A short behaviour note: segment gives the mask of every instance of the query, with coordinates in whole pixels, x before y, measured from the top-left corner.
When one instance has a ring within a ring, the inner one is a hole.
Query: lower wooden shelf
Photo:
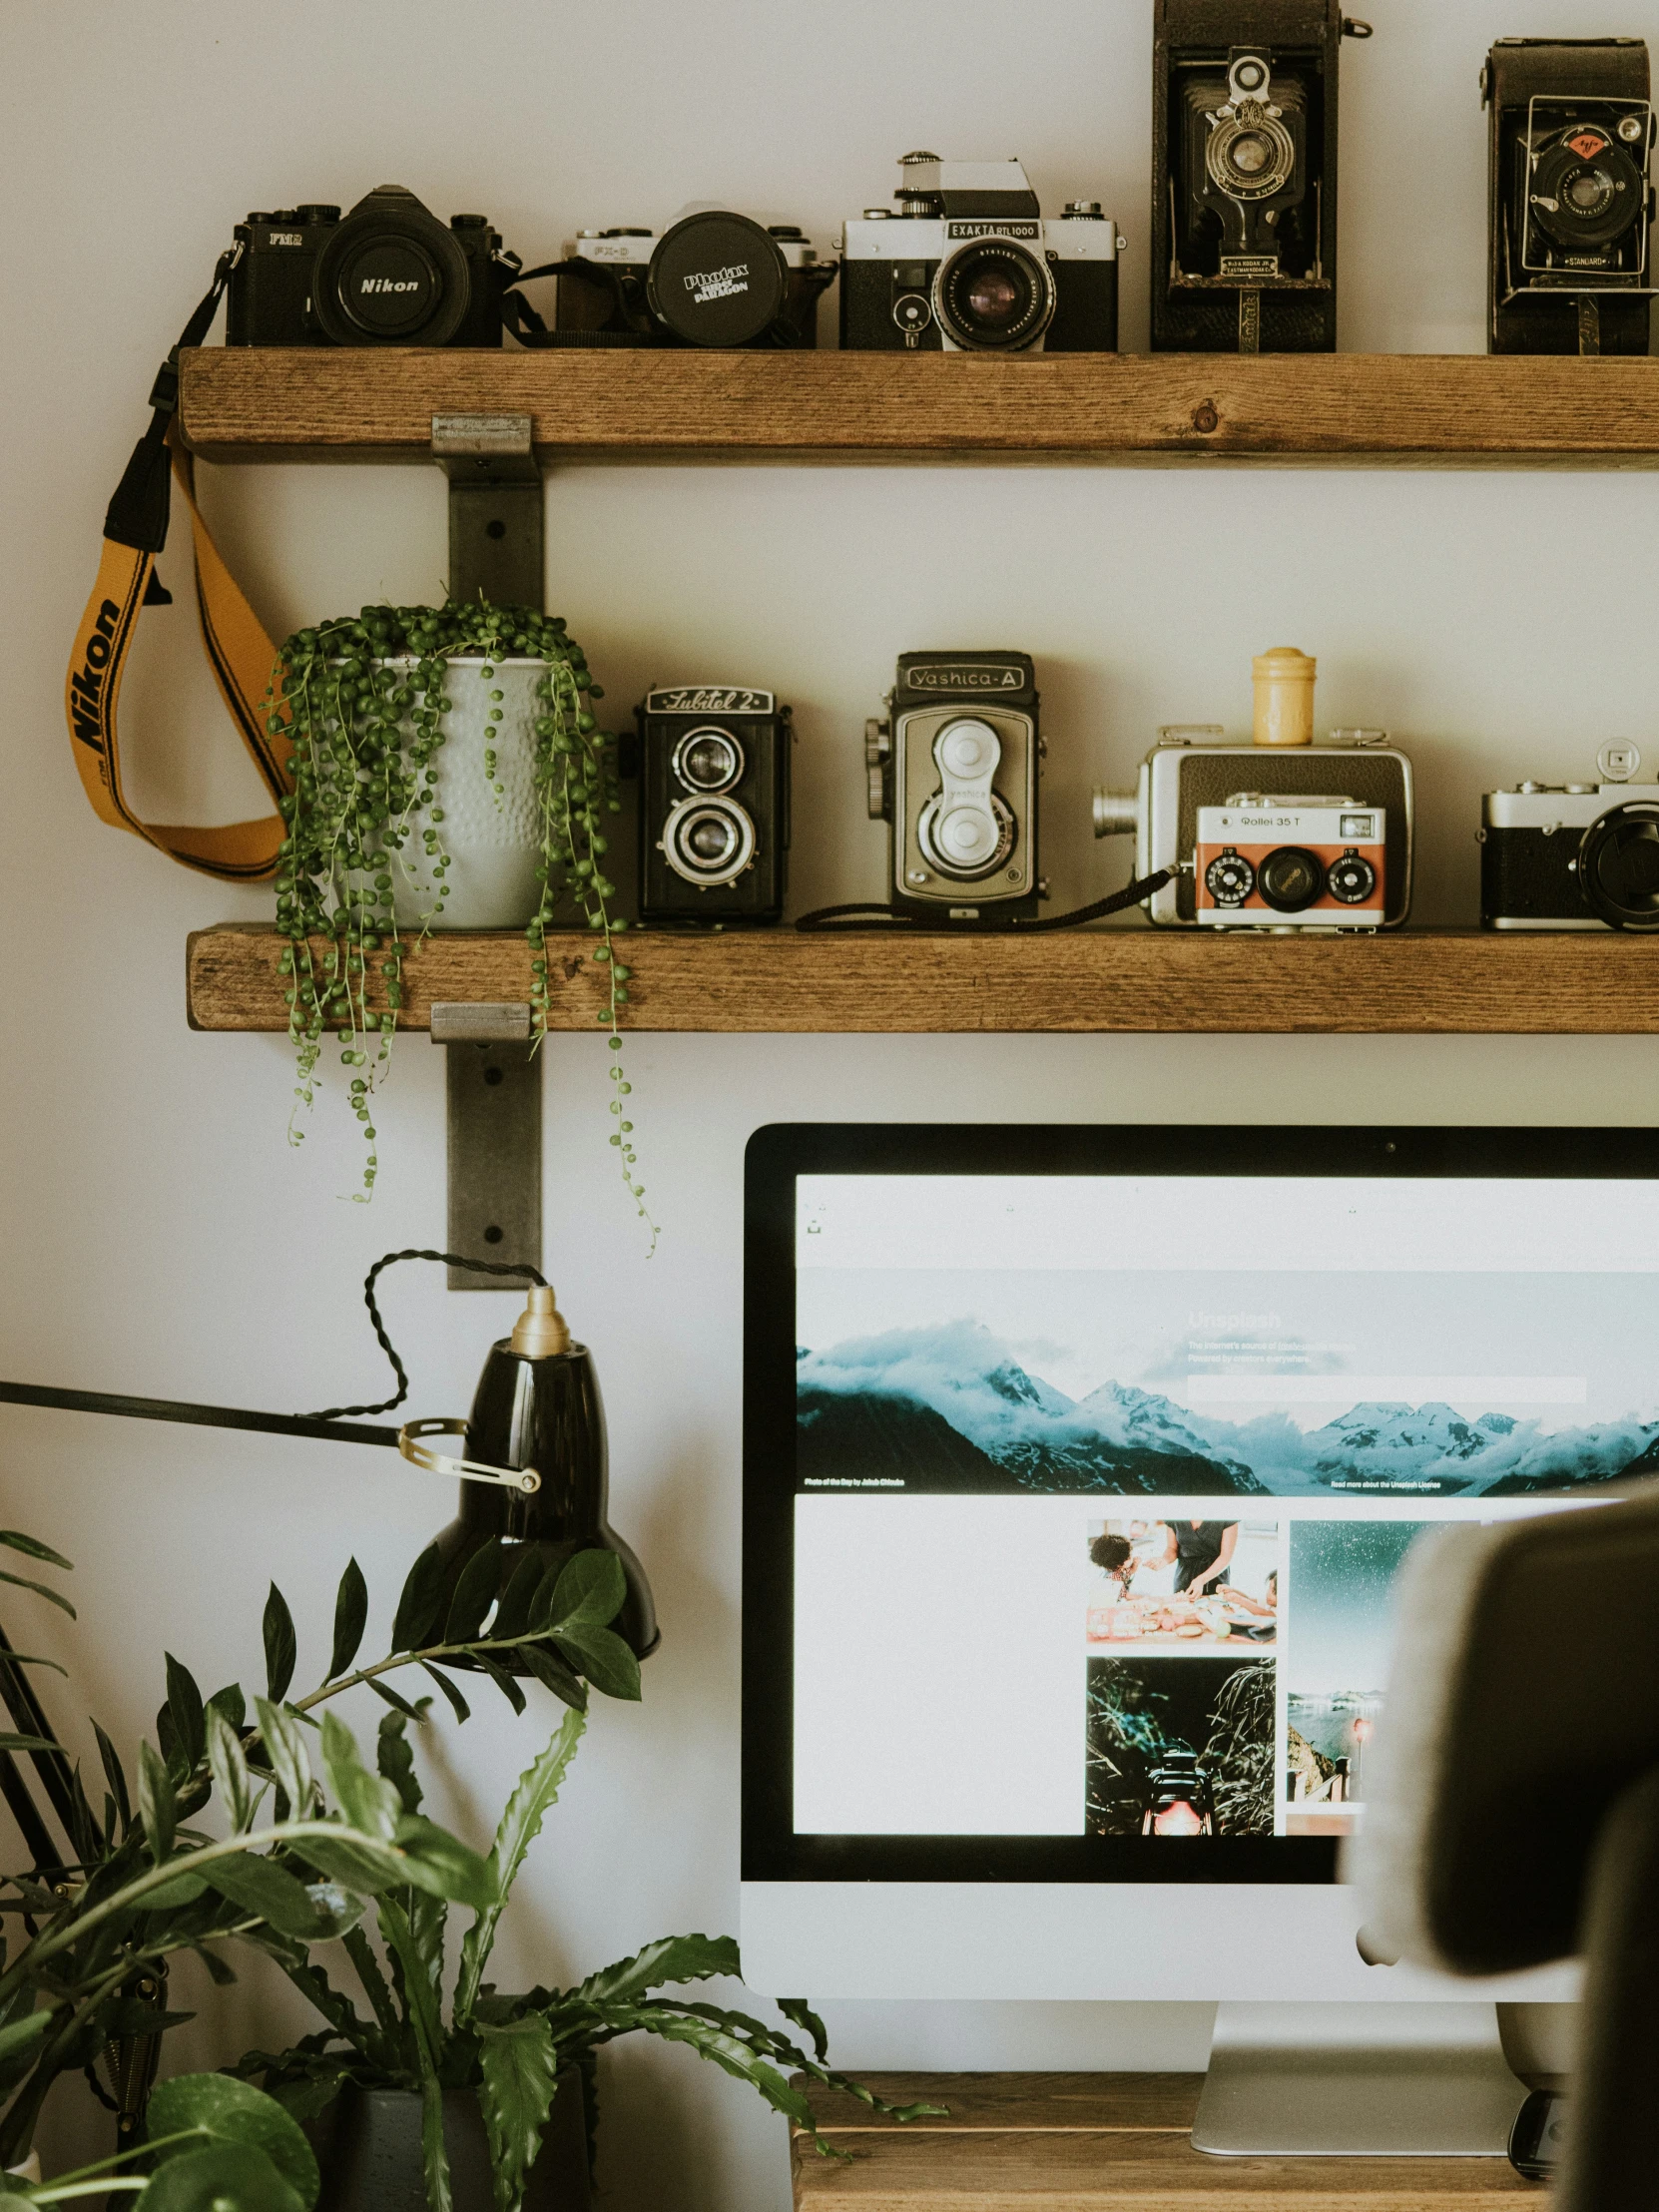
[[[865,2076],[868,2085],[889,2102],[927,2101],[948,2106],[948,2117],[900,2124],[882,2120],[849,2097],[798,2079],[830,2141],[847,2158],[822,2158],[804,2131],[791,2130],[796,2212],[1513,2212],[1519,2199],[1541,2197],[1500,2159],[1220,2159],[1196,2152],[1188,2140],[1203,2077],[1196,2075],[1058,2074]]]
[[[625,1026],[635,1031],[743,1033],[1659,1034],[1659,943],[1608,932],[1537,934],[1407,931],[1375,937],[1214,936],[1131,928],[1006,937],[888,932],[802,935],[787,929],[709,935],[642,930],[626,938],[632,977]],[[205,1031],[282,1031],[288,1026],[278,938],[272,928],[229,923],[191,935],[186,960],[190,1025]],[[432,1002],[526,1001],[532,956],[520,932],[440,932],[404,951],[405,1027],[427,1028]],[[590,958],[594,939],[574,934],[548,938],[553,1028],[591,1032],[603,1003],[602,971]]]

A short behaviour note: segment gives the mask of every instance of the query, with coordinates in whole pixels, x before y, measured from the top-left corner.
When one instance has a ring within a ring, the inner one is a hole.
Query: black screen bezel
[[[1373,1128],[1191,1125],[778,1124],[756,1130],[746,1151],[745,1223],[742,1789],[742,1878],[749,1882],[1090,1883],[1325,1886],[1337,1880],[1337,1844],[1310,1838],[1208,1839],[1188,1847],[1136,1838],[796,1836],[793,1829],[793,1724],[796,1277],[794,1250],[797,1178],[803,1175],[936,1175],[1458,1178],[1504,1182],[1654,1178],[1659,1172],[1659,1132],[1631,1129],[1420,1127]]]

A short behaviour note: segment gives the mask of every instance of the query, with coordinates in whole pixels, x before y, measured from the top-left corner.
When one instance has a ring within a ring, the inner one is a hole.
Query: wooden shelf
[[[1650,466],[1659,463],[1659,360],[1440,356],[1152,356],[703,352],[697,351],[206,348],[182,353],[181,426],[195,451],[221,462],[427,457],[434,412],[529,412],[542,460],[1016,461],[1170,464],[1177,461],[1439,466],[1497,465]]]
[[[629,934],[629,1029],[681,1033],[1103,1033],[1659,1034],[1659,944],[1607,932],[1548,935],[1409,931],[1369,938],[1222,937],[1121,927],[1020,938],[880,932],[806,936],[787,930],[698,935],[649,930]],[[191,935],[186,959],[190,1024],[201,1030],[285,1031],[279,940],[273,929],[232,923]],[[404,953],[405,1026],[426,1028],[431,1002],[526,1001],[532,955],[519,932],[438,933]],[[589,936],[548,938],[555,1028],[592,1031],[603,999]]]
[[[1216,2158],[1194,2151],[1188,2138],[1203,2077],[1196,2075],[956,2075],[867,2076],[869,2085],[890,2102],[923,2101],[947,2105],[948,2117],[898,2125],[874,2115],[851,2098],[797,2077],[820,2124],[846,2159],[823,2159],[801,2129],[791,2129],[796,2212],[1516,2212],[1521,2199],[1544,2200],[1500,2158]]]

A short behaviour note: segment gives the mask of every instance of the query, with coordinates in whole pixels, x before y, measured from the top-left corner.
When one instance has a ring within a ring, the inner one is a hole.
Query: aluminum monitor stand
[[[1220,2156],[1502,2157],[1526,2088],[1505,2062],[1493,2003],[1295,2004],[1223,2002],[1218,2007],[1208,2071],[1191,2137],[1196,2149]]]

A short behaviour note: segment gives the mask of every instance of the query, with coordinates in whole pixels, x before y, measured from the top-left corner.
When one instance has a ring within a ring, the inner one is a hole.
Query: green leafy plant
[[[312,2212],[321,2181],[314,2156],[300,2127],[278,2102],[246,2083],[217,2073],[175,2077],[156,2091],[150,2105],[151,2125],[144,2172],[123,2171],[132,2154],[120,2153],[35,2185],[10,2175],[0,2181],[0,2212],[27,2206],[51,2206],[97,2195],[112,2196],[127,2209],[142,2204],[148,2212]]]
[[[547,934],[565,897],[599,940],[591,955],[605,970],[606,1000],[597,1018],[610,1032],[613,1133],[624,1181],[655,1247],[656,1230],[644,1203],[621,1059],[620,1014],[631,973],[615,941],[628,924],[612,908],[616,887],[606,871],[608,820],[620,812],[615,767],[591,707],[603,694],[561,618],[479,602],[420,608],[372,607],[299,630],[280,647],[270,699],[269,731],[285,755],[294,790],[281,804],[286,827],[276,873],[276,918],[297,1078],[290,1141],[301,1142],[300,1115],[313,1104],[318,1068],[329,1032],[339,1044],[351,1105],[367,1147],[358,1199],[370,1198],[378,1170],[372,1096],[388,1070],[403,994],[404,933],[395,916],[397,881],[409,882],[408,850],[417,831],[434,892],[413,930],[417,941],[442,917],[449,864],[434,793],[457,658],[481,659],[476,680],[488,688],[506,657],[545,660],[534,732],[534,772],[541,851],[539,907],[530,921],[532,1023],[539,1042],[550,1016]],[[489,720],[500,722],[502,693],[492,689]],[[483,775],[494,782],[495,756],[486,750]]]
[[[443,1563],[432,1546],[414,1563],[400,1596],[387,1654],[358,1665],[368,1606],[366,1583],[353,1559],[339,1582],[328,1669],[308,1695],[290,1696],[298,1650],[290,1609],[274,1584],[264,1611],[266,1693],[251,1700],[236,1682],[204,1698],[189,1668],[167,1655],[167,1699],[129,1774],[106,1731],[92,1722],[106,1786],[96,1813],[77,1767],[51,1736],[0,1735],[0,1750],[43,1761],[67,1810],[73,1863],[0,1881],[0,1912],[21,1922],[25,1939],[0,1955],[0,2167],[17,2163],[27,2149],[44,2098],[59,2074],[89,2066],[122,2038],[160,2034],[180,2018],[141,2000],[179,1951],[196,1952],[216,1979],[235,1979],[220,1946],[235,1939],[266,1949],[325,2011],[330,1998],[308,1946],[337,1936],[367,1960],[359,1926],[372,1898],[387,1893],[404,1920],[423,1927],[428,1902],[464,1902],[482,1913],[498,1899],[489,1862],[394,1797],[380,1773],[361,1764],[352,1735],[326,1706],[356,1687],[377,1695],[399,1727],[422,1713],[389,1678],[419,1668],[464,1720],[469,1710],[453,1670],[467,1667],[523,1711],[525,1693],[503,1662],[526,1667],[572,1709],[585,1710],[588,1680],[619,1697],[639,1696],[638,1660],[596,1613],[591,1589],[611,1555],[581,1553],[550,1568],[529,1551],[498,1601],[500,1550],[493,1541],[470,1559],[446,1601]],[[70,1563],[34,1538],[4,1530],[0,1544],[50,1568]],[[74,1614],[69,1601],[52,1585],[6,1571],[0,1577]],[[215,1797],[229,1833],[217,1836],[192,1825]],[[6,1653],[0,1666],[55,1664]]]

